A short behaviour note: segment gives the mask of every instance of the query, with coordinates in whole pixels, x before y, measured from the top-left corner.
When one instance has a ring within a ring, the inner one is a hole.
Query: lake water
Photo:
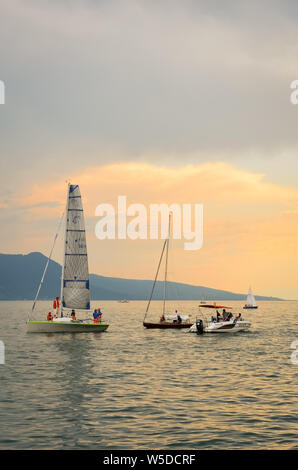
[[[105,319],[111,321],[107,332],[96,334],[27,334],[25,322],[31,302],[0,302],[0,339],[6,344],[5,364],[0,366],[1,387],[0,392],[0,449],[276,449],[298,449],[298,401],[297,392],[298,366],[291,363],[291,342],[298,339],[298,302],[259,302],[259,310],[244,312],[244,318],[252,320],[251,331],[228,335],[198,335],[180,331],[145,330],[142,325],[145,302],[132,302],[125,304],[114,302],[93,302],[92,307],[101,306]],[[191,313],[195,318],[198,302],[169,302],[169,312],[178,308],[181,313]],[[39,302],[37,309],[44,317],[50,306],[50,302]],[[161,310],[161,302],[152,302],[152,316],[158,318]],[[244,302],[229,302],[237,313]]]

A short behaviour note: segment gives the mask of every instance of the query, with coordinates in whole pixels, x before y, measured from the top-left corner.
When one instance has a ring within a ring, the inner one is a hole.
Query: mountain
[[[34,299],[45,265],[47,261],[47,257],[38,252],[34,252],[26,255],[22,255],[0,254],[0,300],[29,300]],[[103,300],[119,300],[123,299],[134,300],[147,300],[150,295],[152,287],[152,280],[138,280],[107,277],[91,274],[90,277],[91,295],[92,299]],[[209,300],[244,300],[247,294],[240,294],[199,286],[195,286],[181,283],[169,282],[167,292],[168,299],[173,300],[199,300],[203,297]],[[53,261],[50,261],[44,282],[41,288],[39,298],[46,300],[55,298],[60,292],[61,265]],[[163,283],[158,281],[156,285],[154,297],[155,301],[163,298]],[[274,297],[268,297],[256,296],[256,300],[282,300]]]

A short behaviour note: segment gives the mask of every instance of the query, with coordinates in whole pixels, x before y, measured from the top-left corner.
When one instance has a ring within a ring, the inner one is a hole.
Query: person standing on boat
[[[99,315],[96,309],[94,309],[93,316],[93,321],[94,323],[98,323],[98,317]]]

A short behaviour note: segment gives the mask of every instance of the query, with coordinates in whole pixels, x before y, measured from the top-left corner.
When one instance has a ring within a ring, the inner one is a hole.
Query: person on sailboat
[[[98,323],[98,317],[99,315],[97,309],[94,309],[93,316],[93,321],[94,323]]]
[[[177,313],[177,320],[179,324],[180,322],[181,324],[182,320],[181,316]]]
[[[76,317],[75,310],[72,310],[71,315],[72,321],[76,321]]]
[[[174,319],[173,317],[173,323],[176,323],[178,320],[178,312],[176,309],[173,315]]]
[[[165,318],[164,313],[160,318],[160,323],[165,322]]]
[[[47,321],[53,321],[53,317],[51,312],[49,312],[47,316]]]

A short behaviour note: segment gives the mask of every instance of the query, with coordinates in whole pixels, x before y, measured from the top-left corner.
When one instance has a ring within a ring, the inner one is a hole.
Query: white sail
[[[249,306],[255,307],[256,305],[256,301],[254,295],[253,295],[251,287],[249,287],[248,295],[247,296],[246,305]]]
[[[84,216],[80,191],[78,185],[69,185],[68,190],[68,196],[66,212],[66,225],[64,253],[64,263],[62,279],[62,307],[72,309],[89,310],[90,306],[89,275],[85,228]]]

